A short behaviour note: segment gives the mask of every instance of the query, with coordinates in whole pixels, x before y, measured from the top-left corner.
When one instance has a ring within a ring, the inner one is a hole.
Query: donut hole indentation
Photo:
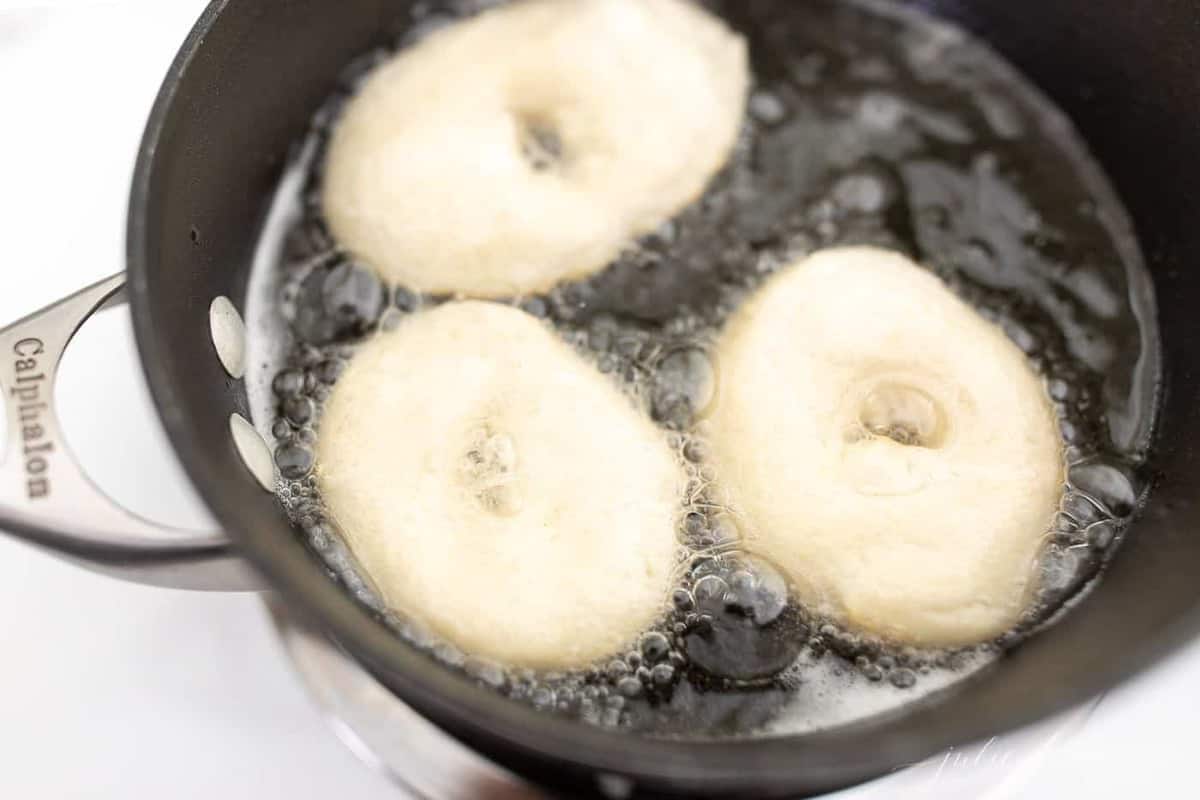
[[[545,114],[529,112],[515,112],[519,142],[522,155],[535,172],[546,172],[561,166],[565,160],[566,156],[563,138],[556,123]]]
[[[858,422],[867,435],[890,438],[900,445],[936,449],[944,442],[946,430],[945,416],[938,402],[929,394],[913,386],[891,382],[878,385],[865,396],[859,409]]]
[[[491,426],[482,425],[471,431],[466,449],[459,463],[459,475],[464,486],[483,509],[498,516],[508,517],[519,513],[523,507],[518,478],[518,458],[516,446],[511,436],[494,430]]]

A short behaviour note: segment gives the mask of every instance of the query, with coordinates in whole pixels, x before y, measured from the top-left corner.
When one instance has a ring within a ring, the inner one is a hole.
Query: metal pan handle
[[[55,383],[61,358],[76,332],[98,309],[125,303],[123,273],[110,277],[0,330],[0,382],[8,419],[6,450],[0,469],[0,528],[16,537],[94,571],[140,583],[185,589],[237,591],[263,589],[263,582],[238,555],[225,534],[187,532],[152,523],[115,504],[85,475],[62,435],[55,404]]]

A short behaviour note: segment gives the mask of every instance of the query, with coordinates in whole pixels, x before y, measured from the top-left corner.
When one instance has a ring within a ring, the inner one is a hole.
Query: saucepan
[[[1071,117],[1124,199],[1144,249],[1158,302],[1164,376],[1158,430],[1146,478],[1151,486],[1144,508],[1100,584],[1047,635],[1035,636],[972,679],[904,712],[800,736],[756,740],[690,741],[643,738],[577,724],[520,706],[443,667],[393,634],[332,581],[294,533],[275,499],[251,479],[228,432],[231,413],[248,415],[245,388],[222,370],[207,332],[211,299],[225,295],[241,305],[259,230],[294,141],[352,58],[394,38],[412,3],[402,0],[215,0],[197,23],[165,78],[141,143],[128,214],[127,270],[0,331],[0,376],[8,411],[8,450],[0,477],[0,526],[13,535],[91,568],[136,581],[191,589],[275,591],[289,611],[308,618],[407,704],[475,750],[565,797],[590,796],[617,785],[626,796],[787,797],[818,793],[867,779],[958,744],[995,735],[1059,711],[1151,665],[1200,631],[1200,511],[1194,504],[1200,477],[1200,240],[1200,6],[1187,2],[916,0],[912,3],[974,31],[1013,62]],[[169,438],[194,485],[221,527],[221,533],[174,532],[136,518],[106,500],[75,465],[54,415],[55,369],[74,332],[96,309],[128,299],[145,374]],[[803,2],[745,0],[778,15],[794,14]]]

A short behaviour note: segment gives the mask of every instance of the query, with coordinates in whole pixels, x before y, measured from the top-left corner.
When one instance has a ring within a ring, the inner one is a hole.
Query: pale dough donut
[[[728,502],[746,516],[751,546],[784,567],[801,602],[853,626],[904,643],[933,646],[965,645],[999,634],[1013,625],[1029,601],[1039,546],[1051,525],[1065,481],[1063,446],[1044,386],[1023,355],[999,329],[953,295],[938,278],[896,253],[863,247],[823,251],[778,274],[733,317],[717,351],[723,379],[712,422],[713,459]]]
[[[336,385],[321,422],[317,451],[317,480],[328,509],[389,605],[420,620],[466,652],[512,665],[546,668],[579,667],[628,645],[665,610],[677,549],[676,529],[684,482],[682,467],[664,438],[621,391],[534,318],[513,308],[484,302],[460,302],[419,313],[363,346]]]
[[[750,76],[745,43],[716,18],[685,0],[522,0],[439,30],[377,69],[348,106],[334,132],[327,156],[323,204],[330,226],[340,243],[391,281],[428,292],[497,297],[544,290],[565,279],[581,277],[605,266],[637,235],[654,229],[699,196],[730,155],[742,120]]]

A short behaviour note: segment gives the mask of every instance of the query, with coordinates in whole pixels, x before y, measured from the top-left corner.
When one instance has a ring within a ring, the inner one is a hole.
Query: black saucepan
[[[916,762],[948,746],[989,736],[1042,717],[1107,688],[1158,659],[1200,630],[1200,512],[1193,503],[1200,474],[1200,322],[1200,192],[1200,5],[1186,0],[1055,0],[914,0],[916,4],[982,35],[1070,114],[1130,210],[1149,263],[1159,307],[1165,380],[1149,501],[1100,585],[1049,634],[1035,637],[969,682],[907,713],[804,736],[757,741],[691,742],[643,739],[570,723],[521,707],[446,670],[392,635],[331,581],[294,534],[274,500],[251,480],[230,440],[229,415],[247,410],[243,387],[223,373],[208,335],[209,302],[218,295],[244,299],[251,256],[271,196],[294,143],[347,61],[395,37],[409,0],[214,0],[190,35],[166,78],[148,124],[136,169],[128,220],[128,271],[0,333],[11,442],[1,476],[4,501],[0,522],[10,532],[93,567],[152,583],[224,589],[270,586],[298,613],[305,613],[406,702],[481,752],[570,797],[596,794],[598,775],[626,776],[636,796],[782,797],[818,793]],[[196,535],[162,530],[110,507],[73,465],[53,417],[53,370],[74,329],[100,304],[120,298],[125,279],[145,373],[167,430],[185,468],[226,534]],[[744,0],[764,13],[795,14],[804,0]]]

